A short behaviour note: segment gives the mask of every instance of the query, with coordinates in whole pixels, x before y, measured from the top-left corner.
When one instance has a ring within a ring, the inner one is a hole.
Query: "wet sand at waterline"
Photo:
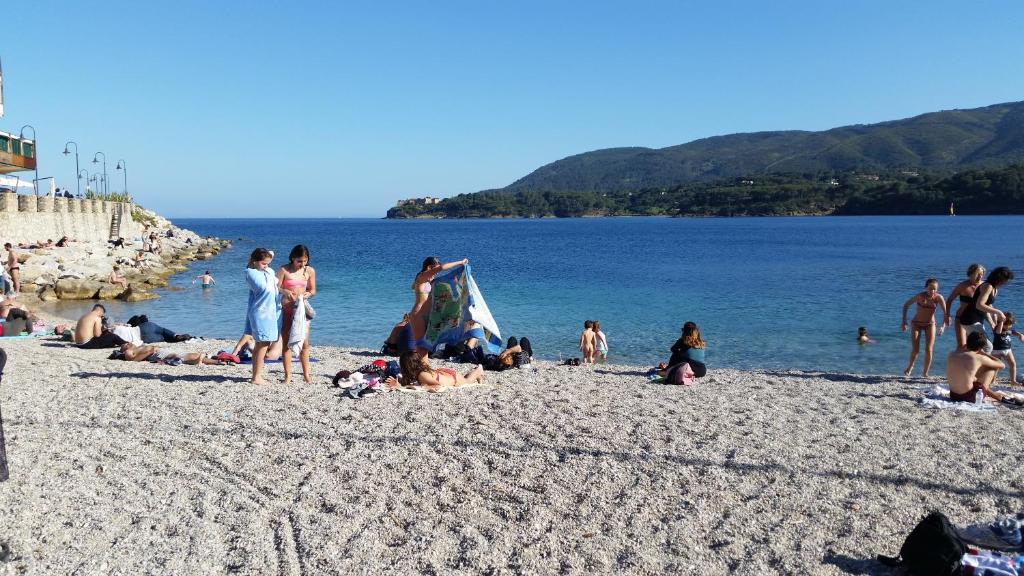
[[[693,388],[648,384],[639,366],[566,367],[538,361],[533,369],[488,373],[485,384],[441,393],[391,391],[352,401],[328,383],[336,370],[356,368],[377,357],[373,352],[314,347],[314,385],[251,386],[248,366],[169,366],[106,360],[109,351],[78,350],[52,340],[16,340],[2,344],[10,358],[0,391],[12,478],[0,486],[1,574],[122,574],[575,573],[886,573],[873,555],[895,552],[917,520],[931,509],[943,510],[957,523],[971,523],[1018,511],[1024,476],[1018,461],[1023,412],[1000,408],[996,415],[929,409],[918,403],[924,381],[882,376],[714,370]],[[230,343],[209,341],[168,348],[213,352]],[[271,381],[280,381],[280,364],[268,368]]]

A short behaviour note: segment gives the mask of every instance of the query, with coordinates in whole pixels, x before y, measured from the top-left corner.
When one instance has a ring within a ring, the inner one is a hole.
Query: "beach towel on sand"
[[[931,388],[923,388],[924,397],[920,400],[923,405],[936,408],[968,411],[980,413],[996,413],[996,406],[992,403],[987,401],[981,405],[977,405],[972,402],[963,402],[951,401],[949,398],[949,390],[946,388],[937,385]]]
[[[430,310],[424,340],[429,351],[434,352],[440,345],[453,345],[462,341],[466,332],[465,321],[471,320],[479,324],[484,330],[485,338],[481,343],[487,353],[496,354],[501,353],[502,343],[500,332],[472,276],[469,265],[456,267],[437,275],[434,279],[429,302]]]

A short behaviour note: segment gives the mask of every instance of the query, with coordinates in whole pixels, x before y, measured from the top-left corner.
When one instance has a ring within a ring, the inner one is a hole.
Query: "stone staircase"
[[[123,205],[117,204],[112,213],[109,240],[117,240],[120,236],[120,232],[123,210]]]

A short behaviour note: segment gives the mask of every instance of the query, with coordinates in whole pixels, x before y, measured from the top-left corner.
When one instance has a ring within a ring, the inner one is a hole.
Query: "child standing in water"
[[[908,299],[903,306],[901,330],[906,332],[908,328],[906,317],[908,309],[912,303],[917,305],[914,317],[911,321],[911,336],[912,348],[908,364],[904,372],[907,377],[911,375],[920,347],[920,338],[923,333],[926,340],[922,376],[927,378],[932,363],[933,349],[936,333],[935,313],[937,309],[941,309],[943,318],[947,317],[947,311],[945,299],[938,292],[939,284],[935,278],[928,278],[926,282],[924,291],[917,294]],[[938,335],[942,333],[945,324],[938,326]]]
[[[1024,343],[1024,334],[1013,330],[1015,320],[1013,312],[1005,312],[1003,320],[997,322],[993,330],[992,350],[991,355],[996,358],[1005,361],[1008,366],[1011,384],[1022,384],[1017,379],[1016,363],[1012,350],[1012,337],[1016,336]]]
[[[593,330],[595,334],[596,354],[597,359],[603,362],[607,362],[608,350],[608,345],[606,336],[601,329],[600,322],[594,319],[593,324]]]
[[[583,355],[583,361],[586,363],[594,363],[596,335],[593,329],[594,322],[590,320],[586,320],[584,324],[584,330],[580,337],[579,348]]]
[[[215,285],[216,283],[211,274],[207,269],[203,274],[198,276],[194,278],[192,284],[195,285],[196,281],[201,281],[201,286],[203,290],[208,289]]]

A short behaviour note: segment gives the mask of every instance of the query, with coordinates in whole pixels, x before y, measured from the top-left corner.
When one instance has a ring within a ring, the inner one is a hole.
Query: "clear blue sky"
[[[274,2],[216,0],[4,2],[2,46],[7,112],[0,129],[16,133],[25,122],[38,128],[41,174],[73,188],[74,160],[61,154],[68,139],[80,143],[83,167],[97,150],[107,154],[112,191],[124,187],[115,161],[127,161],[129,190],[143,204],[171,217],[224,216],[381,216],[399,197],[444,196],[504,186],[546,163],[584,151],[617,146],[663,147],[717,134],[776,129],[818,129],[899,118],[941,109],[966,108],[1024,99],[1024,42],[1019,41],[1024,4],[1019,1],[704,1],[538,1]]]

